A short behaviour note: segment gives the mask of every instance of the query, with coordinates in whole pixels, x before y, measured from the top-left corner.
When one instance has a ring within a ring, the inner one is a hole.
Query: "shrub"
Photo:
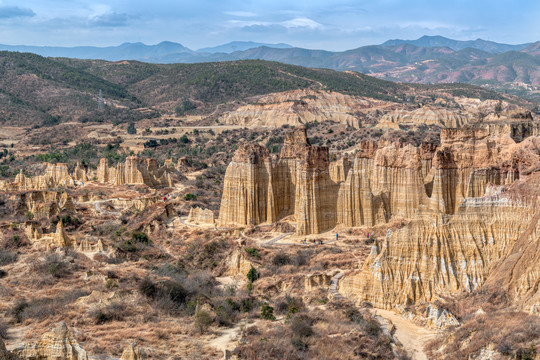
[[[156,285],[152,280],[148,278],[144,278],[141,282],[138,287],[139,292],[143,295],[149,298],[154,298],[157,294],[158,289]]]
[[[234,317],[234,312],[239,310],[238,304],[236,304],[230,299],[226,299],[230,301],[227,301],[216,308],[216,319],[219,325],[224,326],[230,326]]]
[[[135,252],[137,251],[137,247],[129,240],[126,240],[122,243],[121,248],[121,249],[127,252]]]
[[[133,232],[132,235],[132,239],[137,243],[149,244],[150,242],[150,241],[147,235],[143,232]]]
[[[305,352],[308,348],[308,344],[303,339],[294,337],[296,338],[294,338],[291,339],[291,343],[296,350],[301,352]]]
[[[115,321],[123,321],[126,311],[126,306],[123,304],[117,303],[113,303],[100,310],[97,310],[92,313],[92,317],[93,317],[96,325],[100,325],[108,322]]]
[[[163,288],[164,292],[170,300],[176,304],[181,305],[185,304],[188,296],[189,295],[185,288],[181,286],[178,282],[173,281],[169,281],[164,284]]]
[[[291,261],[290,257],[286,254],[282,253],[279,253],[275,255],[272,260],[272,263],[277,266],[283,266],[291,263]]]
[[[4,266],[15,262],[17,261],[17,254],[13,252],[9,251],[4,251],[0,250],[0,266]]]
[[[129,126],[127,128],[127,133],[130,134],[136,134],[137,131],[133,122],[130,122]]]
[[[258,259],[262,258],[261,257],[259,250],[256,248],[244,248],[244,249],[249,256],[254,257]]]
[[[186,144],[190,142],[190,140],[187,136],[186,134],[185,134],[181,136],[179,140],[181,144]]]
[[[188,193],[184,195],[184,200],[186,201],[190,201],[194,200],[193,201],[197,200],[197,196],[196,195],[191,193]]]
[[[0,320],[0,339],[6,340],[8,337],[8,327],[6,323]]]
[[[291,320],[290,323],[291,329],[296,336],[305,337],[310,337],[313,333],[312,324],[312,320],[306,315],[300,315],[296,314]]]
[[[11,311],[11,315],[13,316],[16,323],[18,323],[22,322],[23,318],[23,313],[29,306],[28,302],[25,300],[18,300],[15,304]]]
[[[205,333],[212,321],[210,315],[207,311],[203,310],[200,310],[195,313],[195,326],[199,332],[201,334]]]
[[[69,275],[70,271],[69,264],[62,259],[58,254],[48,254],[42,263],[36,266],[36,270],[41,271],[46,271],[51,275],[56,278],[61,278]]]
[[[143,295],[152,300],[160,307],[166,310],[178,310],[186,304],[190,292],[178,282],[174,280],[169,280],[163,283],[156,284],[150,278],[146,278],[141,281],[138,287],[139,292]]]
[[[515,355],[515,359],[520,360],[532,360],[536,359],[536,350],[534,344],[531,344],[529,348],[521,348],[517,351]]]
[[[109,278],[110,279],[107,279],[105,286],[107,289],[111,289],[117,287],[118,287],[118,285],[114,280]]]
[[[242,312],[247,313],[245,312],[250,312],[254,307],[255,306],[253,298],[245,298],[241,300],[240,308]]]
[[[253,283],[258,277],[258,273],[256,269],[252,266],[247,274],[247,277],[250,283]]]
[[[307,265],[312,255],[312,251],[302,250],[301,250],[296,253],[293,262],[297,267],[300,266]]]
[[[266,320],[274,320],[276,319],[274,315],[273,314],[274,309],[267,303],[263,303],[261,309],[261,317]]]

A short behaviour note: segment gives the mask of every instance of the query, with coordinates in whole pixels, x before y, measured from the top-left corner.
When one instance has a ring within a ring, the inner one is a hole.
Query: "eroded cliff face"
[[[260,223],[273,221],[273,192],[271,185],[272,168],[268,150],[260,145],[244,143],[240,145],[226,171],[219,217],[219,223],[226,225],[255,225]]]
[[[89,360],[85,350],[80,346],[69,329],[67,328],[66,324],[62,322],[49,332],[43,334],[37,343],[33,345],[25,345],[12,351],[10,356],[14,359],[44,359],[67,360]]]
[[[258,145],[242,145],[227,170],[220,214],[220,225],[251,225],[273,222],[289,215],[294,215],[298,234],[320,233],[340,224],[351,227],[366,225],[373,226],[398,218],[413,219],[420,206],[445,214],[454,214],[465,198],[483,196],[487,185],[507,185],[518,179],[520,172],[528,173],[532,171],[540,159],[538,150],[540,144],[537,137],[527,137],[529,125],[518,122],[507,124],[486,124],[458,129],[444,129],[441,136],[441,146],[437,148],[431,144],[424,144],[419,147],[386,141],[361,143],[353,164],[345,157],[330,164],[327,147],[310,146],[304,128],[298,128],[286,135],[279,160],[272,160],[265,149]],[[525,140],[518,142],[512,138],[517,135]]]
[[[50,331],[43,334],[35,344],[25,344],[10,351],[6,350],[5,345],[0,338],[0,360],[88,360],[87,352],[81,347],[73,335],[72,331],[68,328],[65,322],[60,322]],[[143,359],[142,352],[137,344],[134,342],[125,347],[120,360],[139,360]]]
[[[255,104],[245,105],[223,115],[220,121],[224,123],[247,126],[258,126],[279,127],[283,125],[298,126],[311,122],[320,122],[330,120],[354,127],[359,127],[359,120],[351,114],[359,112],[366,113],[375,112],[377,107],[383,108],[393,106],[393,104],[377,100],[354,96],[346,95],[330,91],[317,91],[304,89],[266,95],[260,98]]]
[[[144,184],[150,187],[154,187],[172,186],[172,181],[170,172],[171,170],[169,166],[158,167],[156,159],[142,159],[135,156],[131,156],[127,158],[125,163],[120,163],[115,167],[109,167],[107,159],[101,159],[97,171],[97,180],[101,183],[109,183],[114,185],[137,184]]]
[[[414,110],[398,109],[390,112],[381,117],[378,127],[386,127],[397,128],[401,125],[411,126],[426,125],[435,125],[443,127],[452,128],[460,127],[472,121],[473,119],[470,114],[462,111],[443,108],[438,108],[430,106],[425,106]]]
[[[359,273],[346,275],[340,283],[340,291],[360,301],[366,301],[383,308],[433,301],[443,294],[474,290],[486,283],[503,288],[515,296],[515,301],[531,312],[537,312],[540,307],[538,288],[540,281],[538,243],[538,213],[535,205],[538,194],[538,176],[535,172],[539,161],[538,138],[530,136],[518,144],[512,139],[513,127],[486,124],[481,127],[443,130],[441,147],[435,153],[432,168],[425,180],[427,190],[431,187],[431,196],[419,206],[407,226],[374,245],[370,256]]]
[[[411,218],[414,214],[418,206],[426,202],[427,198],[424,186],[424,178],[422,174],[422,164],[420,156],[420,150],[410,145],[404,146],[398,143],[382,143],[378,145],[367,141],[362,146],[356,157],[353,168],[349,172],[346,181],[340,186],[337,203],[337,222],[351,227],[365,225],[372,226],[379,223],[388,222],[392,217]]]
[[[305,128],[301,127],[286,135],[280,160],[271,160],[266,148],[255,144],[244,144],[239,147],[225,174],[224,187],[219,217],[219,223],[223,225],[254,225],[262,223],[271,223],[286,216],[294,214],[297,222],[297,233],[302,234],[318,233],[336,226],[336,197],[331,194],[337,193],[337,185],[330,177],[328,148],[311,146],[307,138]]]
[[[205,209],[198,207],[192,207],[186,220],[190,223],[198,225],[200,224],[209,225],[215,225],[215,217],[213,211],[209,209]]]
[[[389,308],[399,305],[408,305],[420,301],[433,301],[441,294],[463,291],[473,291],[484,283],[494,263],[504,257],[510,251],[520,234],[526,229],[534,215],[530,208],[509,199],[503,195],[481,197],[463,203],[457,213],[451,216],[428,210],[421,212],[407,226],[375,244],[363,268],[358,274],[345,276],[340,283],[340,292],[360,301],[367,301],[378,307]]]

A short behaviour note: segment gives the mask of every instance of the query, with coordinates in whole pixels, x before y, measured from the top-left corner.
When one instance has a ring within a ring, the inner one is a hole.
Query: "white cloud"
[[[288,28],[301,28],[320,29],[324,27],[323,25],[315,21],[308,18],[296,18],[280,23],[280,24]]]
[[[286,28],[308,28],[313,30],[316,29],[321,29],[325,27],[323,25],[311,19],[307,18],[295,18],[289,20],[277,22],[250,20],[230,20],[227,22],[235,27],[247,27],[252,26],[271,27],[280,26]]]

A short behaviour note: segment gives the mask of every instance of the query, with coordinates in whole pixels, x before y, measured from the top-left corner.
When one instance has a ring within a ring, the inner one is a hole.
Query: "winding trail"
[[[338,288],[339,280],[343,277],[345,273],[341,271],[332,278],[329,290],[332,295],[334,299],[338,300],[339,299],[343,299],[344,297],[339,293]]]
[[[291,232],[289,233],[285,233],[273,238],[270,240],[262,244],[263,247],[265,247],[273,245],[285,245],[283,244],[276,244],[276,242],[280,240],[293,234],[295,233]],[[300,245],[298,244],[293,244],[296,245]]]

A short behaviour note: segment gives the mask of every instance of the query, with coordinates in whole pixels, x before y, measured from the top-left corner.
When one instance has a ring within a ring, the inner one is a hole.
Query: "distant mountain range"
[[[202,53],[232,53],[236,51],[243,51],[263,46],[273,48],[292,48],[292,46],[284,43],[275,44],[261,43],[249,41],[234,41],[229,43],[213,47],[203,48],[196,51]]]
[[[350,50],[339,52],[298,48],[285,44],[269,44],[237,41],[215,47],[205,48],[194,51],[180,44],[171,42],[163,42],[156,45],[147,45],[140,43],[127,43],[114,47],[45,47],[0,45],[0,50],[30,52],[49,57],[60,57],[84,59],[101,59],[110,61],[133,60],[154,63],[198,63],[257,59],[274,61],[314,68],[325,68],[342,71],[355,71],[392,81],[420,83],[440,83],[465,82],[526,96],[530,95],[540,100],[540,42],[526,44],[512,45],[483,40],[460,41],[438,36],[424,36],[416,40],[390,40],[380,45],[365,46]]]
[[[62,57],[82,59],[97,59],[110,61],[131,60],[135,60],[156,63],[191,62],[198,62],[202,61],[211,54],[228,54],[237,51],[243,51],[264,46],[272,48],[292,48],[292,46],[287,44],[271,44],[251,42],[236,41],[214,47],[205,48],[194,51],[178,43],[165,41],[155,45],[147,45],[140,42],[132,43],[125,43],[118,46],[102,47],[85,46],[75,47],[59,47],[37,46],[15,45],[4,45],[0,44],[0,51],[6,51],[27,52],[36,54],[47,57]]]
[[[405,44],[409,44],[421,47],[447,47],[457,51],[469,48],[477,49],[491,53],[500,53],[510,51],[520,51],[527,47],[531,43],[524,44],[512,45],[488,41],[480,39],[465,41],[455,40],[439,36],[424,36],[416,40],[403,40],[397,39],[393,40],[389,40],[382,44],[382,46],[395,46]]]

